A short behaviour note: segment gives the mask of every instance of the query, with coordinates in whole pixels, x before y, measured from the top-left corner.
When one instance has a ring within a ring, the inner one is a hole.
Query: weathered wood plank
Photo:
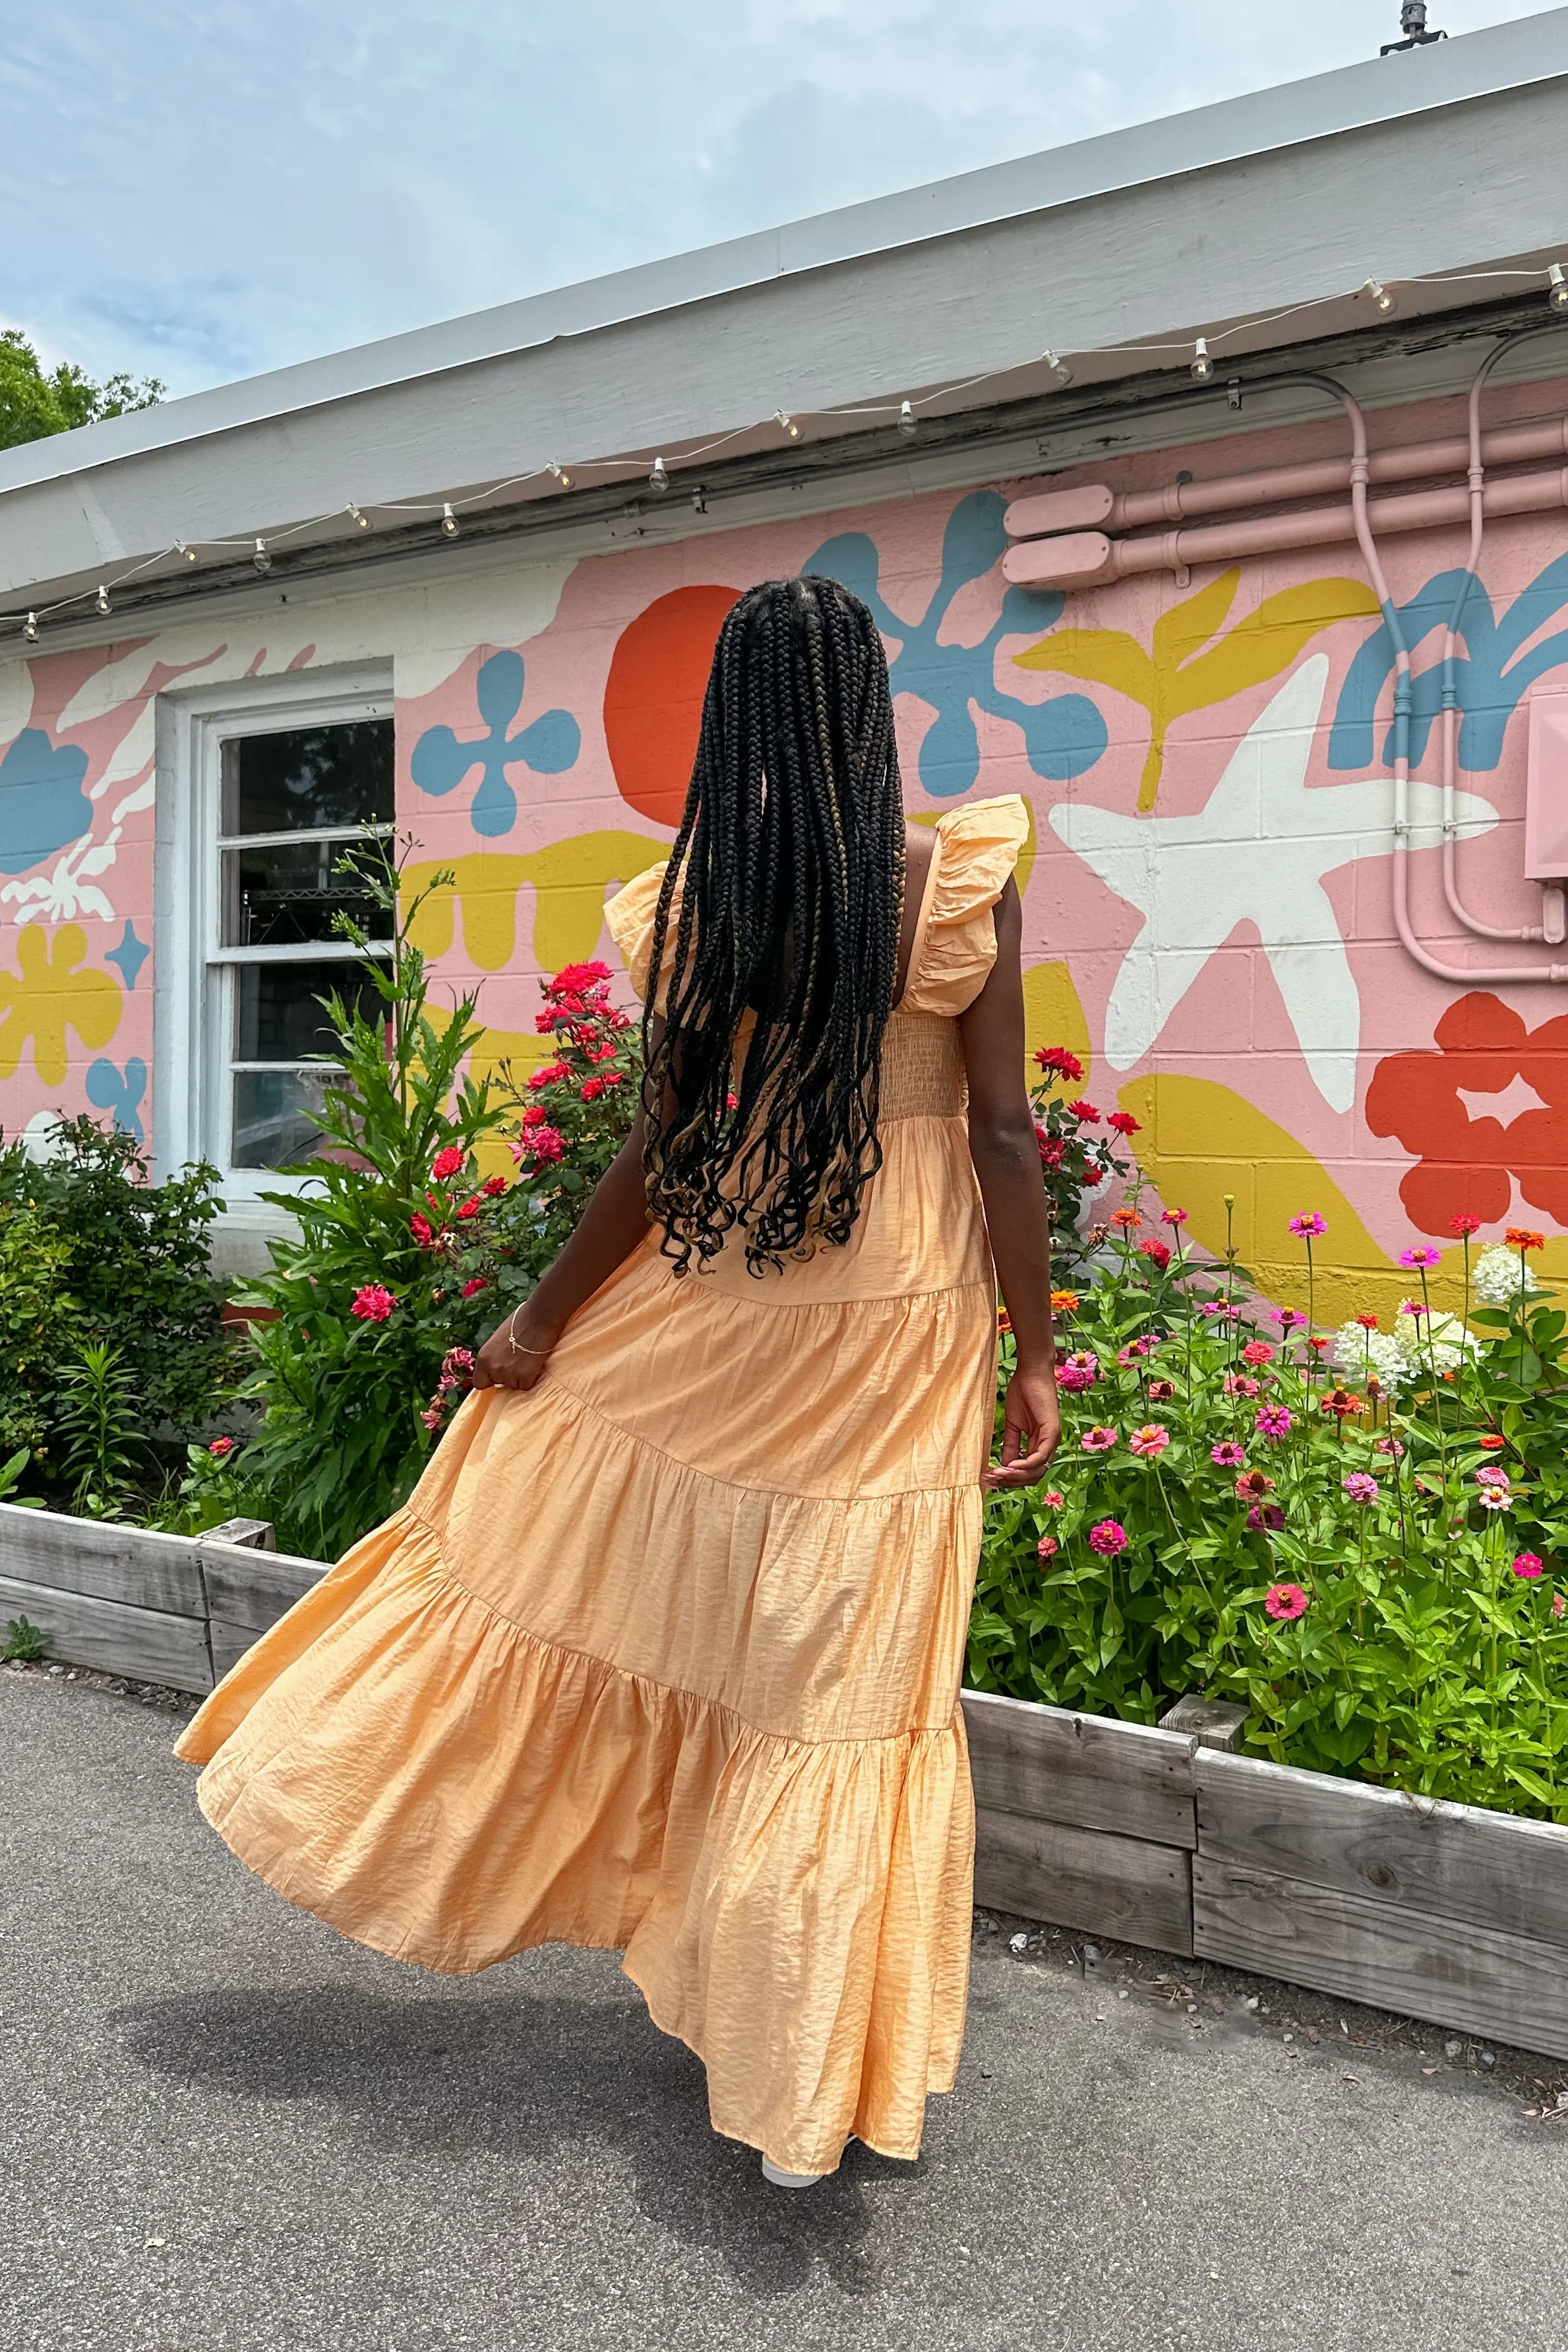
[[[214,1620],[225,1620],[233,1627],[248,1628],[252,1638],[273,1624],[327,1573],[327,1564],[288,1555],[216,1545],[205,1538],[201,1543],[201,1557],[205,1580],[206,1606]]]
[[[1189,1737],[965,1689],[963,1695],[976,1802],[989,1809],[1192,1849],[1197,1843],[1192,1772],[1195,1741]]]
[[[247,1517],[236,1517],[222,1522],[203,1531],[201,1541],[245,1548],[248,1549],[272,1551],[277,1549],[273,1523]]]
[[[1187,1694],[1159,1719],[1160,1728],[1191,1736],[1200,1747],[1233,1752],[1238,1748],[1248,1716],[1247,1706],[1236,1702],[1210,1699],[1195,1694]]]
[[[179,1615],[199,1616],[205,1612],[197,1543],[194,1538],[0,1504],[0,1573],[28,1582]]]
[[[1561,1947],[1534,1938],[1393,1906],[1361,1894],[1209,1859],[1201,1853],[1193,1859],[1194,1955],[1270,1976],[1548,2054],[1568,2057],[1568,1979]]]
[[[256,1628],[215,1616],[208,1623],[208,1633],[212,1660],[215,1686],[262,1636]]]
[[[24,1615],[46,1634],[49,1658],[201,1694],[211,1688],[213,1680],[205,1619],[146,1609],[6,1576],[0,1578],[0,1621]]]
[[[1568,1829],[1495,1811],[1442,1803],[1265,1761],[1203,1750],[1194,1761],[1198,1809],[1198,1851],[1207,1858],[1341,1889],[1374,1901],[1568,1947]]]
[[[1186,1956],[1193,1951],[1190,1855],[1183,1849],[982,1808],[976,1819],[975,1898],[978,1903],[1096,1934]]]

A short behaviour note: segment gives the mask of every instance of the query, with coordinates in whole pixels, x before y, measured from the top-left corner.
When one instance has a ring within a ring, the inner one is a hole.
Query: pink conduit
[[[1351,479],[1349,460],[1334,457],[1207,480],[1175,482],[1155,490],[1115,493],[1103,484],[1090,484],[1015,500],[1006,510],[1004,526],[1009,538],[1020,540],[1097,530],[1110,532],[1344,492]],[[1407,481],[1461,472],[1474,463],[1475,416],[1471,416],[1471,437],[1399,446],[1369,456],[1368,482]],[[1568,457],[1568,417],[1500,430],[1484,436],[1480,455],[1489,467]]]
[[[1470,489],[1455,486],[1367,501],[1365,478],[1358,483],[1352,473],[1352,503],[1117,541],[1096,530],[1041,540],[1019,541],[1006,550],[1001,568],[1009,583],[1037,588],[1076,589],[1161,571],[1182,572],[1196,566],[1361,539],[1356,505],[1376,530],[1394,534],[1463,522],[1475,513]],[[1568,507],[1568,467],[1487,483],[1479,494],[1485,517],[1508,516]]]

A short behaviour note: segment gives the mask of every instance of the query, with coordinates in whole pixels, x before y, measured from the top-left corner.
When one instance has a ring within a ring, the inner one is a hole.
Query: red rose
[[[507,1182],[503,1176],[496,1174],[486,1179],[481,1187],[482,1193],[490,1197],[494,1197],[507,1191]]]
[[[431,1174],[434,1181],[442,1181],[460,1171],[466,1164],[466,1153],[458,1146],[447,1146],[438,1152],[432,1162]]]

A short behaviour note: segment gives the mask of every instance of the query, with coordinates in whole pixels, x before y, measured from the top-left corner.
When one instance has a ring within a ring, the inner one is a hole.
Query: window
[[[374,936],[376,909],[352,875],[340,870],[346,851],[389,839],[395,821],[394,730],[389,696],[306,689],[295,678],[197,698],[173,709],[160,754],[156,1143],[160,1168],[204,1156],[220,1168],[229,1206],[242,1208],[264,1191],[290,1189],[274,1171],[311,1156],[322,1139],[310,1114],[321,1103],[327,1075],[310,1057],[330,1049],[331,1034],[320,999],[336,990],[351,1003],[380,1003],[351,944],[335,935],[334,915],[348,910]]]

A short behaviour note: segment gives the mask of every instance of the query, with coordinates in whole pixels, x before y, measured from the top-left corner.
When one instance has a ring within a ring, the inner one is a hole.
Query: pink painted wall
[[[170,634],[0,669],[0,1119],[9,1134],[57,1105],[146,1123],[152,1089],[153,698],[170,685],[312,667],[382,650],[395,660],[400,809],[428,866],[458,869],[422,920],[444,980],[480,982],[489,1062],[533,1055],[538,971],[606,948],[604,897],[667,845],[702,673],[726,593],[806,566],[834,571],[873,603],[888,641],[910,807],[932,814],[987,793],[1023,793],[1036,817],[1024,901],[1031,1040],[1079,1052],[1092,1100],[1133,1111],[1144,1167],[1203,1241],[1223,1244],[1229,1193],[1239,1246],[1280,1297],[1300,1291],[1281,1229],[1296,1208],[1329,1216],[1330,1312],[1398,1297],[1397,1250],[1416,1237],[1449,1244],[1453,1213],[1472,1208],[1489,1241],[1518,1222],[1554,1236],[1546,1260],[1568,1270],[1568,1013],[1551,986],[1490,988],[1485,968],[1518,954],[1457,932],[1443,912],[1437,873],[1438,737],[1430,725],[1439,627],[1467,552],[1460,529],[1390,539],[1384,558],[1416,653],[1414,903],[1418,929],[1473,985],[1432,979],[1397,944],[1390,909],[1392,670],[1354,544],[1174,578],[1161,574],[1063,598],[1003,588],[1001,514],[1008,498],[1042,485],[1012,483],[587,559],[544,574],[464,583],[458,606],[374,592],[227,633],[189,619]],[[1463,887],[1479,915],[1503,924],[1540,919],[1540,892],[1521,878],[1529,695],[1568,686],[1568,518],[1560,512],[1493,525],[1467,613],[1460,763]],[[1070,475],[1126,489],[1342,450],[1342,426],[1323,425],[1144,456]],[[1460,404],[1434,403],[1372,419],[1373,446],[1461,430]],[[1562,383],[1496,393],[1487,422],[1561,414]]]

